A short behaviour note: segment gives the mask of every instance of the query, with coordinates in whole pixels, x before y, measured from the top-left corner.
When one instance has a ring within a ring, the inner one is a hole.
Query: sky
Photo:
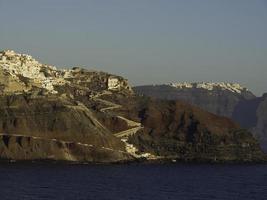
[[[28,53],[43,63],[66,68],[77,66],[104,71],[122,76],[128,79],[132,85],[157,84],[185,81],[193,82],[198,81],[217,81],[237,82],[252,90],[257,96],[267,91],[267,0],[118,0],[0,0],[0,50],[12,49],[20,53]]]

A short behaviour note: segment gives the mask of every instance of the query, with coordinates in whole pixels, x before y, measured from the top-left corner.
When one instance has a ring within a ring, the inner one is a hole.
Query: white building
[[[114,77],[109,77],[108,80],[108,89],[111,90],[116,90],[120,88],[120,82],[118,78]]]
[[[4,55],[8,57],[12,57],[16,55],[16,53],[12,50],[6,50],[5,52],[4,50]]]
[[[6,62],[6,56],[2,55],[1,54],[0,59],[2,62]]]

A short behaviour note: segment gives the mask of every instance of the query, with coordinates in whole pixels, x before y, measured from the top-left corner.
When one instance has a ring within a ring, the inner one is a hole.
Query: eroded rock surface
[[[263,161],[267,158],[262,153],[255,139],[252,138],[250,133],[240,130],[239,126],[228,119],[219,117],[180,102],[167,101],[159,102],[143,97],[134,94],[126,79],[122,77],[103,72],[88,70],[77,67],[65,70],[40,63],[30,56],[9,51],[2,51],[0,55],[0,160],[52,160],[84,162],[98,162],[102,163],[123,162],[138,160],[178,159],[184,161],[188,160],[209,161],[238,161],[242,162]]]
[[[242,128],[249,129],[260,142],[262,147],[267,153],[267,136],[265,124],[266,124],[265,119],[267,108],[264,104],[266,98],[266,94],[261,97],[257,97],[250,92],[247,88],[243,87],[238,84],[230,83],[174,83],[169,85],[153,85],[135,87],[134,90],[139,94],[152,97],[159,99],[179,100],[198,106],[203,109],[217,115],[229,117],[240,125]]]

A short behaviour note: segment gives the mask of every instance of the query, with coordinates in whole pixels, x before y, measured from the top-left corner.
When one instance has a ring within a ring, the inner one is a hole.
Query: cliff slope
[[[232,117],[235,107],[240,101],[255,98],[255,97],[250,91],[236,83],[214,83],[210,82],[192,83],[188,83],[174,83],[167,85],[158,85],[138,86],[133,88],[135,92],[141,95],[145,95],[159,99],[177,100],[181,100],[200,107],[206,110],[215,114],[228,117]]]
[[[144,129],[140,130],[137,134],[133,135],[129,138],[130,143],[136,145],[140,151],[148,152],[154,155],[171,158],[176,160],[218,162],[237,162],[235,161],[246,162],[261,160],[264,156],[257,141],[253,138],[252,134],[245,130],[228,118],[223,117],[219,117],[215,115],[198,108],[179,101],[152,101],[140,110],[139,115]]]
[[[207,83],[204,82],[200,83],[175,83],[167,85],[141,86],[135,87],[134,91],[141,95],[149,96],[158,99],[180,100],[198,106],[203,109],[217,115],[229,117],[239,124],[243,128],[249,129],[260,142],[262,147],[267,153],[267,138],[266,129],[264,128],[265,120],[265,115],[266,109],[264,105],[264,99],[266,99],[266,94],[261,97],[257,97],[247,89],[238,84],[230,83]]]
[[[78,67],[64,70],[49,65],[41,64],[29,55],[15,53],[14,51],[2,51],[0,55],[0,156],[1,160],[54,160],[88,162],[123,162],[137,160],[147,160],[170,159],[208,161],[216,162],[229,161],[240,161],[244,162],[265,161],[266,157],[261,151],[255,139],[252,138],[250,133],[240,130],[239,126],[228,119],[219,117],[181,102],[166,101],[158,102],[145,97],[141,97],[134,94],[126,79],[122,77],[103,72],[83,69]]]

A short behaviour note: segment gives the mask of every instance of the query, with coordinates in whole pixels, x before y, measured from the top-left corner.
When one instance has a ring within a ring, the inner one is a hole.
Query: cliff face
[[[263,153],[259,147],[258,143],[248,131],[240,129],[240,127],[229,119],[224,117],[219,117],[213,114],[204,111],[200,109],[178,101],[167,102],[159,101],[148,103],[148,106],[141,111],[142,121],[144,128],[137,134],[132,136],[129,141],[138,147],[140,151],[149,152],[158,156],[167,157],[178,160],[218,162],[239,161],[247,161],[247,162],[259,160],[264,157]]]
[[[239,101],[256,98],[251,92],[237,84],[221,83],[180,83],[182,84],[175,83],[177,84],[166,85],[142,86],[134,87],[134,91],[139,94],[145,95],[159,99],[177,100],[181,100],[200,107],[206,110],[215,114],[228,117],[232,117],[234,110]]]
[[[97,105],[107,106],[98,102],[97,95],[104,91],[110,94],[117,93],[131,95],[132,91],[126,80],[121,77],[102,72],[85,70],[77,67],[70,70],[60,70],[55,67],[41,64],[30,56],[23,54],[18,54],[13,51],[5,51],[0,53],[0,157],[4,159],[27,160],[60,160],[86,162],[120,162],[132,160],[133,156],[126,152],[125,145],[121,140],[111,134],[113,133],[98,120],[99,116],[103,117],[104,114],[93,109]]]
[[[145,97],[139,97],[134,94],[126,79],[103,72],[86,70],[76,67],[70,70],[60,70],[55,67],[41,64],[30,56],[23,54],[18,54],[12,51],[5,51],[0,53],[0,159],[9,160],[56,160],[86,162],[119,162],[132,161],[138,159],[171,159],[209,161],[262,161],[266,159],[256,142],[248,132],[240,131],[238,126],[230,120],[213,115],[184,103],[168,101],[158,102]]]
[[[131,93],[131,88],[128,84],[127,80],[121,77],[106,73],[103,72],[86,70],[78,67],[68,70],[60,70],[53,66],[42,64],[40,63],[30,56],[25,54],[18,54],[13,51],[8,50],[0,52],[0,66],[1,64],[0,73],[0,88],[2,93],[12,93],[27,92],[33,90],[37,88],[42,89],[51,94],[57,94],[61,87],[68,86],[74,88],[89,91],[95,91],[110,90],[114,91],[127,90]]]
[[[256,97],[247,89],[235,84],[209,83],[206,84],[204,83],[199,84],[195,83],[191,84],[181,83],[182,84],[177,84],[153,86],[143,86],[135,87],[134,91],[142,95],[145,95],[160,99],[181,100],[200,107],[205,110],[218,115],[223,116],[229,117],[239,124],[243,128],[249,129],[260,142],[263,149],[267,152],[267,136],[265,126],[265,116],[266,108],[264,103],[266,98],[266,94],[262,97]]]
[[[257,118],[257,122],[255,126],[252,130],[256,137],[260,139],[261,145],[265,152],[267,152],[267,94],[265,94],[261,99],[261,100],[258,107],[257,108],[256,112]]]
[[[65,97],[41,96],[32,96],[28,94],[23,95],[5,96],[0,96],[0,154],[1,158],[8,159],[24,160],[33,159],[47,159],[92,162],[113,162],[131,159],[131,155],[128,155],[122,142],[111,134],[109,130],[102,126],[92,111],[81,104],[78,103]]]

